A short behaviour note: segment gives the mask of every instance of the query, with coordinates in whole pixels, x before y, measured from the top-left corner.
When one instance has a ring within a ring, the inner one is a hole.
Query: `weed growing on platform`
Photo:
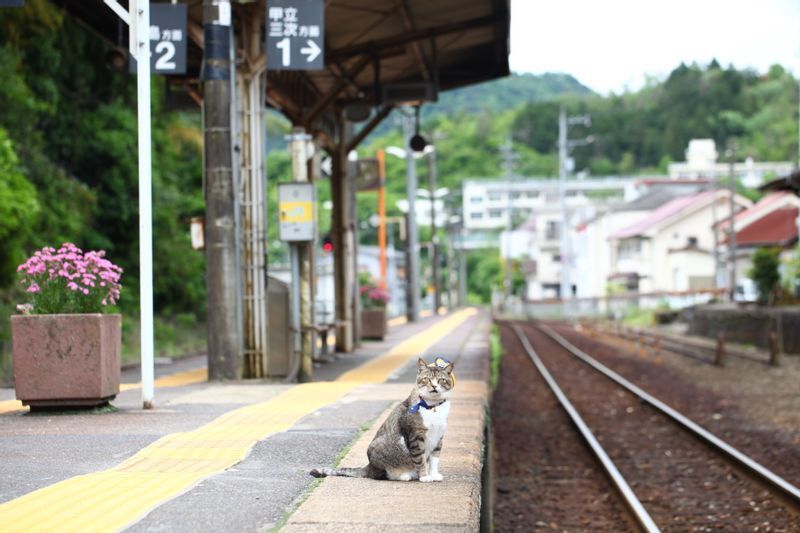
[[[504,353],[497,325],[493,323],[490,338],[490,365],[491,373],[490,382],[492,390],[494,390],[498,384],[501,360]]]

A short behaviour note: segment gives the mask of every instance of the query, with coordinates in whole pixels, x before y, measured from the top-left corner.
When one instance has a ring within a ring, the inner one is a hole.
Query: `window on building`
[[[619,246],[618,251],[620,259],[625,259],[633,257],[637,255],[641,252],[641,240],[637,239],[633,240],[622,241]]]
[[[689,236],[687,239],[687,243],[689,247],[696,247],[698,244],[698,238],[694,236]]]
[[[518,199],[520,199],[522,197],[522,193],[520,192],[512,192],[511,198],[515,200]]]
[[[545,238],[549,240],[555,240],[559,238],[559,221],[546,221]]]
[[[530,199],[537,198],[539,195],[538,191],[529,191],[527,192],[526,193],[526,197]]]
[[[489,201],[496,202],[502,200],[502,194],[499,192],[489,192],[488,197]]]
[[[470,203],[473,204],[479,204],[483,202],[483,196],[471,196],[470,199]]]
[[[479,212],[473,212],[470,214],[470,218],[473,220],[479,220],[483,218],[483,213]]]
[[[500,209],[490,209],[489,212],[489,218],[501,218],[504,212]]]

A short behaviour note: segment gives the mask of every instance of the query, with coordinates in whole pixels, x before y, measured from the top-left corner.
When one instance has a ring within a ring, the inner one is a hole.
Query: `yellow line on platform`
[[[207,381],[207,368],[200,368],[183,372],[179,372],[156,379],[154,383],[156,388],[175,387],[199,383]],[[19,400],[8,400],[4,401],[0,401],[0,414],[26,410],[29,408],[23,405]],[[122,383],[120,386],[120,392],[140,388],[142,383]]]
[[[0,505],[0,523],[4,532],[47,531],[116,531],[136,522],[157,506],[187,491],[204,478],[224,471],[243,459],[256,442],[272,434],[288,429],[304,416],[333,403],[361,384],[382,382],[405,361],[422,353],[455,328],[477,312],[473,308],[457,312],[396,346],[388,352],[343,375],[337,381],[310,383],[298,385],[270,400],[231,411],[192,431],[166,435],[117,466],[105,471],[74,477]]]

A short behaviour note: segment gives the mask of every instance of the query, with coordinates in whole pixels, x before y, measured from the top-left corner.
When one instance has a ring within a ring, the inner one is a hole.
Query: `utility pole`
[[[566,202],[567,161],[568,155],[567,134],[568,136],[566,110],[562,104],[559,114],[559,138],[558,142],[559,164],[559,188],[560,223],[559,228],[560,250],[561,267],[560,274],[560,298],[564,301],[571,296],[571,286],[568,257],[569,251],[568,228],[568,216]]]
[[[506,229],[507,235],[505,249],[505,276],[504,280],[505,290],[505,299],[508,303],[513,291],[513,265],[511,239],[511,234],[513,230],[513,203],[512,194],[513,172],[518,156],[513,149],[513,143],[510,133],[505,143],[501,148],[504,169],[507,182],[507,208]]]
[[[231,104],[232,92],[230,50],[231,26],[230,3],[226,0],[203,0],[204,44],[203,87],[204,171],[206,210],[205,238],[207,285],[208,370],[210,379],[239,379],[242,373],[236,306],[236,247],[235,206],[232,164],[231,121]]]
[[[428,154],[428,185],[430,197],[431,230],[432,256],[432,269],[434,285],[434,314],[438,314],[438,311],[441,306],[441,289],[440,285],[439,252],[436,222],[435,198],[436,184],[436,149],[431,145],[431,149]],[[435,137],[431,135],[432,140]]]
[[[408,212],[407,233],[407,251],[406,278],[408,289],[407,319],[410,323],[418,320],[420,300],[419,281],[419,265],[418,232],[416,217],[415,202],[417,183],[416,163],[414,159],[414,154],[409,142],[415,132],[413,112],[411,108],[406,106],[403,111],[403,118],[406,158]]]
[[[736,242],[735,219],[736,210],[735,207],[735,177],[734,170],[736,145],[733,140],[728,140],[729,174],[729,200],[730,204],[729,227],[729,297],[731,302],[735,302],[736,282],[737,275],[736,268],[736,250],[737,246]]]
[[[562,300],[572,299],[571,266],[571,255],[569,235],[569,221],[566,197],[567,177],[570,170],[566,167],[572,147],[587,145],[595,140],[591,135],[584,139],[568,140],[568,129],[570,125],[580,124],[587,126],[592,125],[589,115],[567,116],[565,107],[561,105],[559,115],[559,139],[558,143],[559,153],[559,186],[560,222],[559,232],[560,242],[561,269],[560,284],[560,296]]]
[[[719,178],[715,176],[714,178],[713,193],[714,194],[713,201],[711,205],[712,211],[713,247],[713,262],[714,266],[713,285],[715,289],[719,287],[719,267],[720,263],[719,256],[719,222],[717,210]]]

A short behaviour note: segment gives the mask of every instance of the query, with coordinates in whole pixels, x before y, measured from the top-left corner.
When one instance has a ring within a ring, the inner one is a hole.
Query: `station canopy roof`
[[[314,130],[327,113],[340,111],[348,103],[361,102],[376,107],[383,104],[379,88],[388,84],[434,82],[441,91],[470,85],[508,75],[509,31],[510,15],[509,0],[325,0],[326,38],[325,47],[326,69],[319,71],[269,71],[267,83],[267,103],[287,116],[292,122]],[[116,15],[100,0],[53,0],[59,5],[110,43],[124,46],[120,36],[123,32]],[[203,0],[188,0],[189,25],[188,70],[184,77],[169,76],[171,85],[181,85],[196,93],[203,56]],[[231,1],[236,28],[244,28],[258,17],[264,17],[265,1]],[[389,112],[387,106],[381,109],[384,116]]]

